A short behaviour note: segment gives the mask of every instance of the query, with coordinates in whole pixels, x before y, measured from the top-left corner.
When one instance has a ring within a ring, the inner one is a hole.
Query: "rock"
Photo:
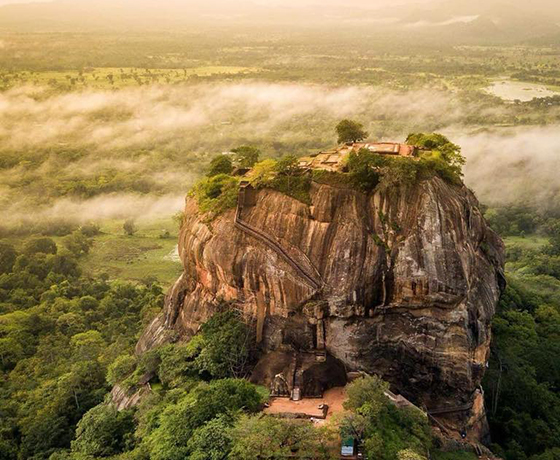
[[[473,193],[463,186],[451,185],[436,177],[409,187],[398,187],[368,195],[349,188],[312,183],[310,206],[272,190],[254,191],[251,205],[240,208],[240,223],[236,224],[236,210],[231,210],[211,221],[199,212],[195,199],[187,198],[178,251],[185,271],[168,294],[163,314],[145,331],[136,348],[139,353],[172,339],[188,339],[215,313],[221,300],[232,301],[247,317],[255,320],[263,357],[254,378],[267,384],[291,365],[291,356],[306,356],[324,348],[325,365],[306,375],[332,375],[339,380],[339,369],[379,374],[391,383],[392,390],[433,413],[434,422],[455,437],[462,433],[476,440],[485,436],[487,430],[480,384],[488,360],[492,317],[503,286],[504,244],[486,224]],[[265,237],[254,236],[243,225],[263,233]]]
[[[127,390],[120,385],[116,384],[111,391],[111,402],[119,411],[129,409],[136,406],[144,397],[150,393],[150,389],[148,384],[139,386],[130,390]]]

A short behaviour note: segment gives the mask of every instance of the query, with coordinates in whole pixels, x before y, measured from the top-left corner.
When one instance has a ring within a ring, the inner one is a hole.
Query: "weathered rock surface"
[[[313,272],[323,285],[318,290],[273,248],[234,225],[236,210],[231,210],[208,224],[193,199],[187,199],[184,224],[180,233],[179,252],[184,265],[184,273],[169,293],[163,314],[146,330],[136,348],[140,353],[173,337],[188,338],[214,313],[221,300],[233,301],[248,317],[256,319],[263,355],[254,379],[270,384],[279,364],[268,353],[276,353],[288,364],[290,352],[308,353],[325,348],[329,357],[350,371],[376,372],[392,384],[392,388],[419,406],[432,411],[440,427],[456,434],[464,430],[469,438],[478,439],[486,432],[482,394],[479,388],[489,354],[490,323],[503,286],[503,243],[484,221],[475,196],[465,187],[449,185],[437,177],[412,186],[396,188],[368,195],[346,188],[313,183],[310,206],[272,190],[257,191],[253,206],[243,208],[241,217],[244,222],[274,238],[307,272]],[[455,412],[442,413],[447,408]]]

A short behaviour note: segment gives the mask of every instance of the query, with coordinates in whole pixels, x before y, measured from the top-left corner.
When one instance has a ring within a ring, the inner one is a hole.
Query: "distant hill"
[[[350,6],[339,0],[331,0],[318,6],[310,3],[303,4],[293,1],[268,3],[246,0],[227,1],[223,0],[210,0],[202,2],[171,0],[158,1],[154,0],[56,0],[49,3],[31,3],[0,6],[0,31],[77,31],[100,30],[167,30],[212,27],[243,27],[245,31],[264,26],[311,28],[329,27],[330,34],[347,31],[347,27],[382,34],[404,31],[419,37],[446,39],[453,43],[472,42],[488,43],[519,42],[547,37],[554,41],[560,33],[560,5],[550,0],[536,0],[529,3],[511,0],[440,0],[416,2],[412,0],[407,5],[387,6],[373,9],[370,1],[354,0]]]

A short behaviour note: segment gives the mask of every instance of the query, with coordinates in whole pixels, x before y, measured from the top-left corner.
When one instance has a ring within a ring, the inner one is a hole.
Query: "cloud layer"
[[[466,180],[483,202],[495,204],[524,200],[545,200],[558,195],[560,134],[557,128],[521,128],[472,134],[471,117],[489,119],[503,109],[461,100],[455,93],[429,90],[405,92],[369,87],[328,87],[316,85],[278,84],[244,82],[179,86],[153,86],[111,91],[88,91],[59,94],[45,88],[21,87],[0,94],[0,159],[4,164],[0,172],[0,211],[14,221],[32,213],[45,218],[63,216],[77,220],[111,217],[171,214],[180,207],[186,190],[212,156],[241,144],[255,144],[271,156],[289,153],[304,155],[335,143],[334,126],[341,118],[354,118],[363,122],[374,139],[403,140],[411,131],[442,131],[462,146],[467,159]],[[147,189],[134,194],[129,191],[107,193],[89,198],[60,194],[70,180],[105,180],[103,174],[128,173],[134,182],[147,181]]]

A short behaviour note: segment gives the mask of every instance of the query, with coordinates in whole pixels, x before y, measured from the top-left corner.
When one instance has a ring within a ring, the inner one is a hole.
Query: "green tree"
[[[361,141],[368,137],[368,133],[363,128],[363,124],[351,120],[345,119],[340,121],[336,127],[336,131],[338,135],[338,144],[347,143],[353,143]]]
[[[128,219],[124,222],[123,227],[123,229],[126,235],[130,236],[134,235],[137,231],[137,228],[133,219]]]
[[[423,458],[431,445],[431,431],[427,418],[420,410],[413,408],[398,408],[390,402],[384,393],[388,388],[388,384],[375,376],[369,376],[352,382],[347,388],[348,399],[344,404],[345,409],[350,410],[350,415],[346,416],[341,425],[341,430],[344,436],[354,436],[363,440],[368,457],[383,460],[399,460],[399,453],[403,456],[405,450],[407,455],[414,452]]]
[[[234,421],[230,415],[226,414],[218,417],[208,422],[194,431],[192,436],[187,443],[187,448],[189,452],[189,460],[224,460],[228,458],[231,449],[232,437],[232,425]]]
[[[493,321],[493,330],[492,357],[483,382],[493,440],[503,448],[505,459],[511,460],[540,454],[560,446],[560,398],[556,389],[560,379],[560,363],[554,358],[560,350],[560,317],[558,305],[545,305],[540,294],[534,296],[527,292],[527,285],[510,280],[509,285],[499,304],[498,313]]]
[[[307,421],[281,419],[269,416],[259,417],[243,416],[233,429],[233,446],[228,458],[232,460],[259,460],[289,457],[295,454],[298,458],[329,459],[339,458],[332,449],[332,445],[336,442],[337,434],[328,427],[322,428],[317,428]]]
[[[254,165],[253,169],[249,174],[249,180],[253,186],[257,188],[269,186],[272,181],[275,177],[277,173],[277,161],[272,159],[266,159]]]
[[[77,426],[75,440],[71,442],[72,451],[94,457],[109,457],[123,452],[131,447],[134,428],[134,421],[132,411],[118,411],[113,406],[105,404],[101,404],[89,410],[80,421]]]
[[[169,344],[161,348],[158,353],[161,360],[157,371],[160,381],[168,388],[186,387],[188,383],[199,376],[199,369],[194,361],[200,354],[205,345],[205,340],[202,334],[197,334],[191,340],[186,343]]]
[[[89,330],[89,331],[78,333],[71,338],[71,344],[73,347],[75,355],[81,361],[97,359],[106,345],[100,332],[95,330]]]
[[[351,152],[347,161],[347,166],[351,180],[358,188],[365,192],[373,191],[378,185],[382,178],[382,170],[387,166],[389,161],[386,157],[373,153],[366,149],[362,149],[359,153]]]
[[[460,172],[462,167],[466,162],[465,158],[461,155],[461,147],[453,143],[446,137],[438,133],[411,133],[407,138],[407,143],[423,149],[426,149],[436,153],[441,156],[444,161],[451,167],[456,169]]]
[[[245,168],[250,168],[254,166],[259,160],[261,153],[259,149],[255,147],[244,145],[246,146],[241,146],[232,150],[233,153],[235,153],[235,160],[240,167]]]
[[[204,340],[204,344],[199,355],[196,359],[196,363],[200,371],[206,371],[214,378],[237,377],[245,377],[248,370],[248,366],[254,342],[252,331],[242,319],[237,311],[233,310],[215,315],[202,326],[201,332]]]
[[[43,237],[32,239],[26,242],[24,246],[24,253],[31,255],[39,253],[46,254],[57,254],[57,245],[51,238]]]
[[[236,206],[237,202],[239,179],[224,174],[218,174],[216,176],[205,178],[198,182],[191,190],[188,194],[195,197],[202,212],[211,212],[218,215],[227,210]]]
[[[7,273],[11,272],[17,257],[17,253],[15,249],[12,245],[0,242],[0,274]]]
[[[69,336],[72,336],[82,332],[84,332],[86,326],[83,315],[73,312],[67,312],[69,313],[64,313],[59,316],[56,321],[56,325],[62,334]]]
[[[230,157],[223,155],[218,155],[211,160],[210,167],[207,176],[211,177],[215,176],[219,174],[226,174],[228,175],[232,173],[233,169],[233,163]]]
[[[189,451],[188,442],[195,430],[215,418],[223,414],[230,414],[234,416],[239,411],[256,412],[264,401],[262,395],[255,386],[245,380],[225,379],[212,382],[208,384],[202,383],[190,393],[175,404],[169,405],[161,414],[158,427],[147,438],[151,460],[182,460],[188,457]]]
[[[76,257],[79,257],[89,253],[90,249],[93,244],[92,240],[85,235],[82,231],[78,230],[69,235],[64,238],[63,243],[66,248]]]
[[[300,171],[299,164],[299,160],[296,156],[292,155],[286,155],[278,160],[275,166],[276,171],[280,174],[291,176],[296,174]]]
[[[5,370],[12,369],[17,363],[21,359],[25,356],[24,348],[18,340],[14,337],[2,337],[0,340],[0,369]]]

